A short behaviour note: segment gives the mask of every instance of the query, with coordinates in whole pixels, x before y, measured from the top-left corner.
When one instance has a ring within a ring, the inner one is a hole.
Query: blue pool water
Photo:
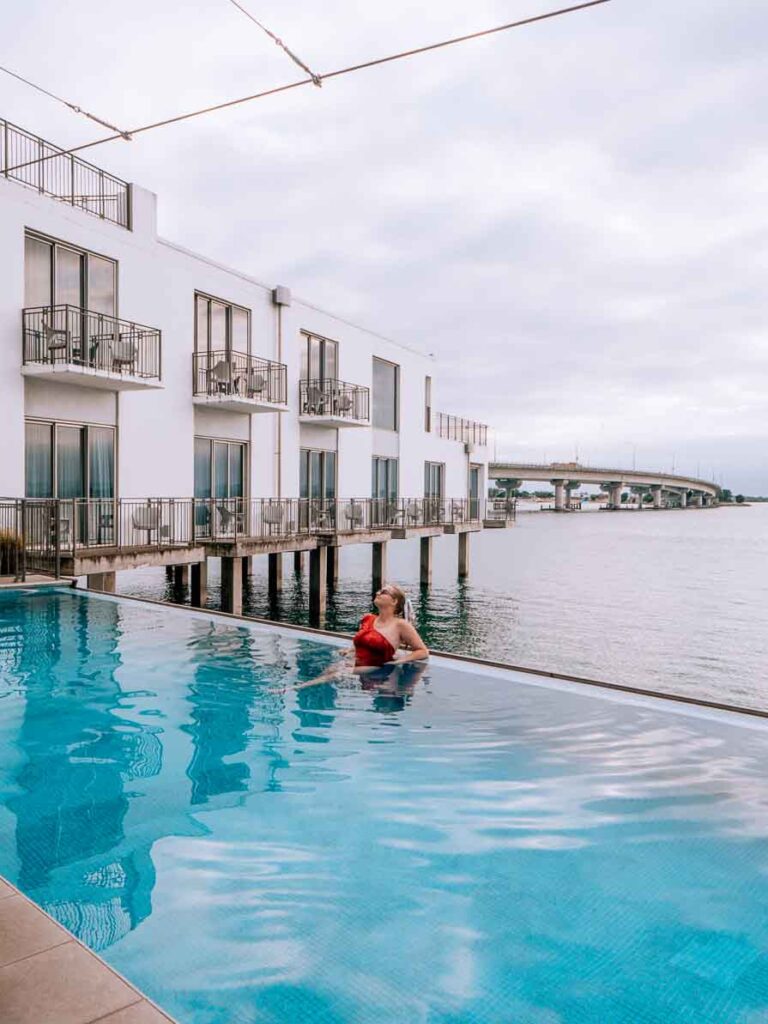
[[[0,870],[185,1024],[764,1024],[768,1019],[768,729],[759,721],[695,711],[434,661],[422,679],[366,691],[354,684],[281,692],[280,685],[316,676],[334,656],[333,644],[294,633],[189,612],[62,591],[0,596]]]

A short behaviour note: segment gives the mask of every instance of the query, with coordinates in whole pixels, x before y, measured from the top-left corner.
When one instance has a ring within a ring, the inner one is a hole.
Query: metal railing
[[[61,554],[74,556],[85,550],[102,549],[151,549],[190,546],[194,540],[192,512],[193,498],[144,498],[140,499],[90,498],[58,499],[59,543]]]
[[[5,120],[0,118],[0,174],[27,187],[123,227],[130,228],[130,189],[129,184],[72,154],[68,154],[59,147]]]
[[[436,431],[439,437],[452,440],[456,440],[466,444],[472,444],[480,446],[487,446],[488,426],[482,423],[443,413],[436,413]]]
[[[28,573],[42,573],[58,577],[60,573],[60,559],[58,503],[55,499],[29,499],[1,498],[0,503],[0,576],[11,576],[16,580],[23,580]]]
[[[515,521],[517,512],[517,498],[490,498],[485,500],[485,519],[509,522]],[[481,500],[479,499],[470,499],[473,500]]]
[[[370,418],[370,389],[364,386],[352,384],[335,379],[305,379],[300,381],[300,416],[332,417],[362,422],[368,422]]]
[[[28,364],[66,364],[122,375],[159,380],[161,376],[161,330],[69,305],[52,305],[25,309],[23,313],[23,363]]]
[[[237,396],[249,399],[259,399],[269,403],[284,405],[287,401],[287,367],[283,364],[239,352],[222,350],[214,350],[193,354],[193,364],[194,394],[219,397]]]

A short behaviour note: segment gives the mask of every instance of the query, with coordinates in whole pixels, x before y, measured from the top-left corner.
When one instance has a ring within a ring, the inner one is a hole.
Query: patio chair
[[[163,532],[167,532],[167,527],[162,527],[162,519],[161,508],[156,505],[149,505],[139,507],[133,512],[131,518],[134,531],[138,533],[146,533],[146,544],[152,544],[152,534],[157,533],[159,537]]]
[[[220,360],[209,370],[209,393],[229,393],[232,389],[232,364],[226,360]]]
[[[219,533],[228,534],[242,534],[244,529],[244,514],[242,509],[238,506],[230,507],[225,504],[217,504],[216,508],[219,516]]]
[[[404,510],[404,516],[407,525],[416,526],[422,522],[423,516],[422,508],[420,503],[416,501],[409,501]]]
[[[357,502],[351,501],[344,507],[344,516],[351,530],[359,529],[363,525],[364,519],[364,510],[361,504]]]
[[[268,382],[262,373],[251,371],[248,387],[249,393],[256,397],[260,397],[265,390]]]
[[[71,338],[70,332],[66,329],[52,327],[44,317],[41,323],[41,329],[42,339],[45,345],[46,360],[55,364],[58,352],[64,352],[66,362],[66,354],[70,348]]]
[[[123,373],[126,367],[128,372],[133,373],[135,370],[136,363],[138,356],[138,347],[134,340],[123,340],[122,334],[119,340],[112,342],[110,354],[112,367],[113,371]]]
[[[268,505],[263,508],[262,515],[262,522],[270,535],[274,533],[281,533],[285,518],[285,509],[280,505]]]
[[[304,412],[308,414],[316,415],[324,412],[325,400],[325,396],[323,390],[316,385],[312,385],[307,388],[307,394]]]
[[[339,394],[335,402],[336,414],[343,416],[347,415],[352,411],[354,403],[351,395],[345,394]]]

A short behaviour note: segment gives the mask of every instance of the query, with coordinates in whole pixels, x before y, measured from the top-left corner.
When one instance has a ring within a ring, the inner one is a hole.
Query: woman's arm
[[[400,624],[400,644],[410,649],[408,653],[401,657],[397,658],[398,663],[423,660],[429,657],[429,651],[417,631],[413,625],[403,620]]]

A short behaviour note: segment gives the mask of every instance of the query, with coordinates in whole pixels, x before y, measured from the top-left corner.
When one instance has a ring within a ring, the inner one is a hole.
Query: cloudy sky
[[[697,472],[749,493],[768,493],[768,333],[766,329],[768,148],[766,142],[768,7],[763,0],[615,0],[592,10],[279,96],[93,150],[90,159],[159,193],[161,234],[271,283],[284,283],[318,305],[439,356],[442,367],[441,407],[492,423],[499,456],[643,466]],[[67,5],[49,0],[4,1],[0,62],[122,126],[132,127],[292,80],[302,73],[227,0],[81,0]],[[442,0],[428,4],[340,0],[242,0],[319,72],[562,6],[557,0]],[[0,114],[65,146],[99,137],[101,130],[7,77],[0,76]]]

